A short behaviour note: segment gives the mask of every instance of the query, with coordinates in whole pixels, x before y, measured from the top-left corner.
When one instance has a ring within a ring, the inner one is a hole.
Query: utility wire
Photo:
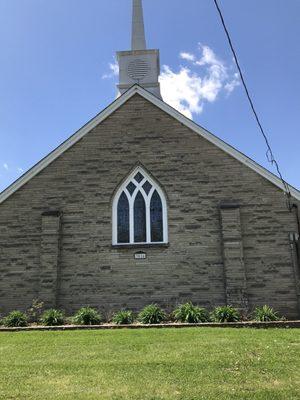
[[[268,161],[273,165],[274,165],[281,180],[283,185],[283,191],[287,198],[287,206],[290,212],[291,210],[291,205],[290,200],[291,196],[290,189],[288,183],[284,180],[277,161],[272,150],[268,137],[263,128],[255,108],[244,78],[238,59],[237,54],[235,50],[228,30],[226,26],[225,21],[220,8],[217,0],[214,0],[215,5],[221,20],[222,25],[224,29],[226,35],[237,66],[243,86],[245,90],[246,94],[257,123],[265,141],[267,147],[266,156]]]

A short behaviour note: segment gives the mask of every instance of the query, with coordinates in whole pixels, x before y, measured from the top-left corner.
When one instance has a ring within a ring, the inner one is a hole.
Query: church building
[[[160,71],[159,50],[147,48],[146,44],[141,0],[133,0],[132,45],[130,51],[118,51],[117,58],[120,69],[117,99],[0,194],[0,315],[15,309],[26,310],[35,298],[43,301],[47,308],[53,307],[65,310],[68,315],[83,306],[91,306],[109,313],[125,308],[137,311],[149,303],[156,303],[169,310],[179,303],[189,301],[209,309],[226,303],[249,313],[256,306],[268,304],[290,319],[300,317],[300,273],[299,220],[300,192],[290,186],[289,208],[284,185],[279,178],[165,103],[161,95],[159,80]]]

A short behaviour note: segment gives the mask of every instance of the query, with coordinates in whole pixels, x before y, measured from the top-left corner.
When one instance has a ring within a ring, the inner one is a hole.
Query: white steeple
[[[150,50],[146,48],[146,44],[142,4],[142,0],[133,0],[132,21],[132,49],[129,51],[123,51],[117,52],[117,57],[120,71],[118,88],[121,94],[128,90],[133,85],[137,83],[155,95],[161,98],[160,87],[158,79],[160,73],[159,54],[159,50]]]
[[[146,41],[145,36],[144,21],[143,14],[142,1],[140,0],[133,0],[133,4],[132,27],[132,50],[146,50]]]

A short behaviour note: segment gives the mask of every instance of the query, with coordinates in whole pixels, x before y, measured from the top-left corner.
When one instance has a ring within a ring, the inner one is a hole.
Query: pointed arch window
[[[167,243],[167,209],[166,200],[163,192],[157,183],[140,167],[129,176],[118,190],[113,201],[113,244],[117,245],[136,244],[150,244]]]

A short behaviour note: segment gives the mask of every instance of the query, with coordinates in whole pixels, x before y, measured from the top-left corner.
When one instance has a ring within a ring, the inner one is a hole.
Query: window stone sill
[[[169,247],[169,243],[150,243],[148,244],[133,244],[115,245],[111,245],[111,248],[114,249],[135,249],[142,250],[140,249],[158,248],[167,248]]]

